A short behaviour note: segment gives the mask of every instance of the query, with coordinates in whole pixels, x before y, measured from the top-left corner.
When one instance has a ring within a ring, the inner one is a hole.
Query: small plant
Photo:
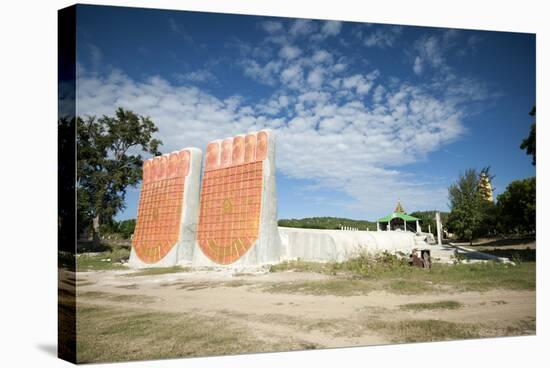
[[[440,310],[444,309],[451,310],[455,310],[463,307],[463,304],[456,301],[439,301],[441,302],[427,303],[412,303],[400,305],[401,310],[419,311],[430,310]]]
[[[458,264],[456,263],[461,263],[466,259],[464,255],[460,253],[459,253],[457,249],[456,248],[453,254],[450,258],[453,262],[453,263]]]
[[[518,265],[522,263],[522,258],[519,253],[515,252],[516,253],[513,253],[510,260],[515,264]]]

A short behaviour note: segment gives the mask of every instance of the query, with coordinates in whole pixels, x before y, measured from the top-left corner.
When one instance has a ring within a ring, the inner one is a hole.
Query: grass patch
[[[137,303],[142,304],[147,304],[155,302],[157,298],[150,296],[145,295],[129,294],[116,294],[104,292],[94,291],[90,291],[88,292],[84,292],[77,295],[78,298],[82,298],[99,299],[117,302]]]
[[[215,284],[209,281],[203,281],[201,282],[191,282],[181,283],[181,285],[177,288],[181,290],[192,291],[207,289],[211,288],[215,286]]]
[[[398,279],[396,280],[391,280],[387,283],[383,284],[379,284],[379,288],[393,293],[400,294],[419,294],[433,292],[440,290],[434,286],[434,285],[425,281],[414,281],[408,280]]]
[[[76,287],[85,286],[89,286],[97,284],[94,282],[88,281],[85,281],[77,283]]]
[[[394,343],[423,342],[467,339],[506,336],[533,335],[536,331],[536,322],[534,318],[530,319],[526,319],[505,327],[497,327],[483,324],[461,323],[429,319],[425,320],[401,321],[389,321],[375,320],[367,322],[361,326],[381,334]]]
[[[453,287],[458,291],[484,291],[492,289],[525,290],[535,290],[536,286],[536,263],[524,263],[514,266],[507,264],[489,262],[478,264],[442,265],[436,265],[424,275],[414,275],[418,279],[430,279],[433,283],[442,284]]]
[[[173,273],[188,272],[192,269],[188,267],[175,266],[171,267],[153,268],[148,268],[142,269],[138,271],[122,275],[125,277],[152,276],[157,275],[169,274]]]
[[[409,293],[437,291],[443,288],[447,290],[466,291],[484,291],[494,289],[523,290],[536,290],[536,262],[524,262],[515,266],[496,262],[451,265],[443,264],[434,264],[431,269],[424,269],[408,266],[406,259],[387,253],[381,253],[377,255],[365,253],[357,257],[344,262],[332,262],[326,263],[295,261],[286,262],[270,267],[271,272],[291,271],[302,272],[314,272],[333,275],[338,274],[376,282],[375,288],[400,293]]]
[[[276,264],[270,266],[269,271],[272,272],[283,272],[287,271],[308,272],[313,272],[327,274],[331,274],[331,267],[332,263],[311,262],[307,261],[297,260],[291,261],[286,261]]]
[[[77,330],[78,334],[77,349],[77,363],[112,362],[134,360],[146,360],[263,352],[303,349],[302,345],[287,340],[278,342],[266,341],[254,336],[248,329],[228,323],[225,319],[214,319],[188,313],[175,313],[144,311],[122,308],[112,308],[101,306],[93,306],[79,303],[77,313]]]
[[[240,287],[250,285],[250,283],[243,280],[231,280],[233,281],[229,281],[222,283],[222,286],[225,287],[229,288]]]
[[[125,265],[121,264],[122,261],[126,261],[129,259],[130,249],[126,247],[112,246],[105,251],[97,253],[85,253],[79,254],[76,258],[76,268],[78,272],[105,270],[119,270],[128,269]]]
[[[478,338],[483,337],[482,332],[482,328],[478,325],[463,323],[458,323],[430,319],[430,320],[401,321],[397,322],[384,321],[378,320],[367,322],[366,327],[377,332],[382,334],[395,343],[439,341]]]
[[[464,305],[456,301],[439,301],[441,302],[427,303],[411,303],[400,305],[400,310],[413,311],[436,310],[442,310],[440,309],[449,310],[453,310],[460,309]]]
[[[347,273],[364,276],[374,276],[389,272],[393,273],[409,269],[407,258],[395,255],[385,251],[376,253],[365,252],[361,252],[355,257],[342,262],[328,262],[324,263],[316,262],[308,262],[300,260],[287,261],[270,267],[270,272],[292,271],[305,272],[314,272],[333,275]]]
[[[338,280],[319,280],[283,283],[275,283],[265,286],[262,290],[266,292],[275,293],[291,294],[326,295],[347,296],[360,295],[364,295],[373,290],[372,286],[368,282],[360,280],[353,280],[342,279]]]
[[[536,333],[536,318],[527,318],[505,328],[504,333],[505,336],[535,335]]]

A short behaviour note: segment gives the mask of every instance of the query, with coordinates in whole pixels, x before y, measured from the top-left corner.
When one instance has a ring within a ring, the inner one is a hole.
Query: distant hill
[[[376,231],[376,222],[373,222],[365,220],[355,220],[346,218],[332,217],[310,217],[312,218],[292,219],[280,219],[278,222],[278,226],[298,228],[325,229],[339,229],[343,226],[357,228],[360,230],[367,230]],[[429,224],[433,234],[436,228],[435,221],[435,215],[436,211],[417,211],[408,214],[421,219],[422,230],[426,232],[428,231],[428,226]],[[443,226],[445,226],[449,213],[447,212],[440,212]]]
[[[300,228],[323,229],[339,229],[343,226],[352,227],[361,230],[367,230],[376,231],[376,223],[364,220],[355,220],[346,218],[330,217],[310,217],[312,218],[294,219],[282,219],[278,221],[278,226]]]

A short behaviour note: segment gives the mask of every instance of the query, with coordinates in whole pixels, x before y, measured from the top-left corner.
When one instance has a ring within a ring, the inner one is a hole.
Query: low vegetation
[[[364,318],[359,315],[350,319],[330,319],[300,318],[285,314],[271,314],[261,315],[242,313],[231,310],[224,310],[210,316],[187,312],[178,313],[129,308],[104,306],[79,303],[77,308],[77,331],[78,335],[77,356],[78,363],[110,362],[134,360],[167,359],[171,358],[298,350],[324,348],[322,344],[292,335],[292,330],[341,338],[346,337],[358,338],[367,335],[379,335],[386,341],[396,343],[438,341],[503,336],[529,335],[536,331],[535,320],[531,318],[514,323],[497,326],[493,324],[467,323],[430,319],[406,320],[385,320],[375,317]],[[268,324],[276,329],[288,329],[289,336],[251,331],[249,323],[262,325]]]
[[[316,280],[296,282],[280,283],[273,283],[263,287],[263,291],[273,293],[296,294],[294,293],[313,295],[327,295],[344,296],[363,295],[374,290],[374,285],[371,285],[369,282],[361,280]]]
[[[447,340],[468,339],[484,337],[482,333],[482,328],[479,324],[459,323],[429,319],[430,320],[390,321],[374,320],[366,323],[366,327],[385,336],[392,342],[396,343],[417,342],[440,341]]]
[[[369,230],[373,231],[376,230],[376,223],[364,220],[355,220],[346,218],[330,217],[310,217],[312,218],[292,219],[282,219],[278,221],[278,226],[297,228],[322,229],[341,229],[342,226],[356,228],[360,230]]]
[[[515,265],[494,262],[450,265],[444,264],[434,264],[431,269],[424,269],[408,266],[406,259],[387,253],[376,255],[365,253],[357,257],[343,262],[332,262],[324,263],[297,261],[289,261],[270,267],[271,272],[295,271],[300,272],[315,272],[330,275],[336,275],[345,280],[353,279],[363,281],[355,284],[360,289],[355,293],[364,293],[365,291],[379,289],[400,293],[411,293],[439,291],[443,289],[447,291],[484,291],[494,289],[525,290],[534,290],[536,286],[536,264],[532,262],[525,262]],[[329,290],[330,286],[320,287],[328,281],[313,281],[316,286],[295,284],[287,285],[287,290],[291,292],[317,290]],[[273,291],[281,290],[282,286],[267,289]],[[349,285],[347,294],[353,295]]]
[[[438,301],[440,302],[426,303],[410,303],[401,305],[400,308],[401,310],[410,311],[439,310],[443,309],[446,310],[454,310],[462,308],[463,304],[456,301]]]
[[[247,353],[281,351],[306,348],[284,341],[265,341],[256,336],[243,326],[237,326],[220,319],[213,319],[189,313],[173,313],[88,305],[79,302],[77,312],[77,363],[112,362],[134,360],[146,360]]]
[[[130,251],[129,247],[117,246],[104,246],[105,250],[100,252],[87,252],[78,254],[76,258],[76,268],[78,272],[103,270],[117,270],[128,269],[123,263],[129,259]]]
[[[145,295],[133,294],[118,294],[96,291],[89,291],[85,292],[79,293],[77,295],[78,298],[93,299],[104,301],[109,301],[123,303],[128,303],[147,304],[155,302],[157,298]]]
[[[187,272],[191,270],[191,268],[178,266],[172,266],[174,267],[152,268],[148,268],[142,269],[138,271],[122,275],[128,277],[146,276],[150,276],[168,274],[174,273]]]
[[[270,272],[277,272],[289,270],[308,272],[316,272],[334,275],[345,273],[362,276],[372,276],[403,271],[409,271],[408,261],[405,257],[394,255],[387,252],[376,253],[362,252],[355,257],[342,262],[329,262],[325,263],[302,261],[300,260],[283,262],[270,267]]]

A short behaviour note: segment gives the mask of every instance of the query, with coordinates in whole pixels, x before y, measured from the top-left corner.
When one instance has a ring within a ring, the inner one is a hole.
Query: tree
[[[364,220],[357,220],[345,218],[329,217],[310,217],[312,218],[294,219],[282,219],[278,220],[278,226],[297,228],[324,229],[339,229],[343,226],[357,228],[361,230],[376,230],[376,223]]]
[[[137,115],[131,111],[118,108],[113,117],[103,116],[99,119],[94,116],[89,116],[85,118],[77,117],[77,192],[78,200],[77,209],[79,226],[91,226],[95,246],[99,244],[99,232],[100,224],[104,222],[110,223],[114,215],[125,206],[124,201],[127,187],[137,185],[141,178],[143,159],[140,153],[159,154],[158,147],[163,143],[152,136],[158,129],[150,118]]]
[[[501,225],[506,232],[534,232],[536,229],[536,178],[532,177],[526,179],[513,181],[507,186],[506,191],[499,195],[497,205]]]
[[[446,228],[446,226],[449,214],[448,212],[444,212],[432,210],[433,211],[418,211],[410,213],[411,216],[421,219],[421,227],[423,232],[427,232],[430,228],[432,232],[435,235],[437,230],[435,216],[436,216],[436,212],[440,212],[441,223],[443,228]]]
[[[460,238],[467,239],[472,244],[473,238],[479,235],[490,231],[486,225],[493,214],[492,211],[494,204],[485,199],[479,189],[480,175],[475,169],[467,169],[464,174],[460,174],[458,181],[449,187],[448,192],[451,211],[448,218],[447,225],[450,231],[456,233]],[[488,175],[488,169],[485,173]]]
[[[119,225],[119,232],[125,240],[126,239],[130,239],[130,238],[134,232],[134,231],[136,224],[136,220],[134,219],[130,219],[128,220],[124,220],[118,223]]]
[[[523,140],[520,146],[521,149],[525,149],[527,154],[532,156],[532,165],[536,166],[536,118],[535,121],[531,124],[530,133],[528,137]],[[530,111],[529,115],[535,117],[536,115],[536,106],[533,106],[532,110]]]
[[[75,182],[75,169],[74,161],[63,159],[64,156],[75,158],[75,147],[74,143],[75,127],[75,118],[66,117],[58,120],[58,195],[58,239],[59,249],[68,252],[74,252],[74,242],[75,200],[74,196]],[[66,194],[71,192],[71,196]]]

